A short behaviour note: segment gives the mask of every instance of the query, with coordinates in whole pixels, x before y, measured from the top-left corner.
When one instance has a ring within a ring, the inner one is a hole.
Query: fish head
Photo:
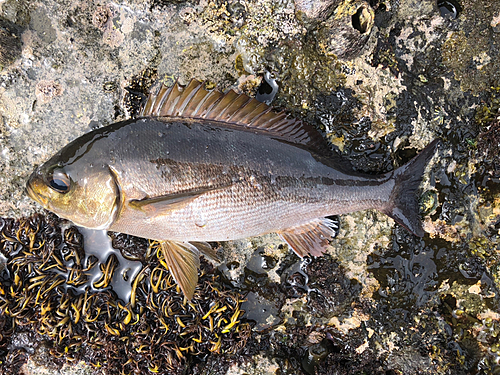
[[[114,172],[108,165],[100,163],[92,163],[86,158],[80,158],[73,160],[61,161],[61,156],[65,154],[60,152],[44,164],[38,167],[32,174],[27,182],[26,191],[28,196],[40,204],[46,209],[53,212],[63,218],[70,220],[77,225],[94,229],[107,229],[113,222],[117,215],[120,202],[120,190]]]

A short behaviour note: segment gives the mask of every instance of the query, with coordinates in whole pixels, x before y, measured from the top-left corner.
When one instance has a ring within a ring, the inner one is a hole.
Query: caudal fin
[[[419,154],[406,164],[396,170],[393,177],[395,181],[395,185],[391,194],[388,204],[382,211],[417,236],[423,237],[424,233],[421,220],[419,213],[419,202],[416,192],[422,180],[423,173],[428,163],[433,156],[441,140],[436,139],[423,149]]]

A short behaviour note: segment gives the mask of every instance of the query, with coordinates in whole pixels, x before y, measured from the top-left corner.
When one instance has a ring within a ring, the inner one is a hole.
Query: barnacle
[[[438,194],[437,192],[433,190],[428,190],[430,191],[425,192],[422,196],[419,203],[420,207],[420,212],[426,215],[427,215],[431,213],[437,208],[438,204]]]
[[[153,241],[142,254],[143,268],[132,281],[130,301],[121,301],[112,289],[117,257],[111,254],[101,265],[93,256],[85,257],[82,237],[75,226],[61,228],[58,217],[38,215],[18,220],[0,218],[0,250],[8,260],[6,267],[0,274],[0,373],[17,375],[19,367],[28,359],[24,349],[12,347],[9,343],[13,335],[29,326],[42,339],[49,339],[49,351],[53,357],[70,361],[83,360],[107,374],[181,373],[191,356],[218,353],[232,355],[244,348],[251,334],[250,325],[243,320],[242,296],[224,287],[207,263],[202,263],[200,281],[192,301],[188,301],[180,294],[170,273],[165,269],[161,251],[157,251]],[[130,254],[131,240],[113,234],[113,245],[124,245]],[[101,277],[90,285],[87,275],[95,269],[101,270]],[[146,249],[143,241],[139,240],[139,247]]]

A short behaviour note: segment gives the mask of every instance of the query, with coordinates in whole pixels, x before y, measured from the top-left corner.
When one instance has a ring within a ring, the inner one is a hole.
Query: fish
[[[163,85],[149,95],[138,117],[95,129],[77,138],[36,169],[28,179],[26,189],[28,195],[46,209],[82,227],[119,232],[158,241],[166,263],[180,289],[190,301],[193,297],[197,283],[200,253],[215,258],[216,252],[208,242],[235,240],[276,232],[299,257],[322,256],[336,230],[336,223],[327,217],[373,208],[388,215],[416,236],[424,236],[419,212],[418,191],[426,166],[435,153],[439,139],[433,141],[408,163],[390,172],[378,175],[361,174],[354,170],[349,162],[331,150],[321,134],[312,126],[245,95],[232,90],[224,93],[216,89],[208,90],[205,84],[194,79],[184,86],[176,82],[171,88]]]

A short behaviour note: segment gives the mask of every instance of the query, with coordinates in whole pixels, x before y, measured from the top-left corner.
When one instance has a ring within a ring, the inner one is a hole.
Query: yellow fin
[[[192,300],[196,286],[198,282],[198,271],[200,264],[198,249],[193,245],[187,242],[164,241],[160,241],[161,249],[166,262],[173,277],[188,300]]]
[[[181,86],[177,81],[170,89],[163,85],[155,92],[150,94],[140,114],[145,117],[155,117],[186,118],[215,121],[218,126],[259,131],[288,142],[306,146],[317,151],[329,151],[326,143],[321,135],[315,128],[296,119],[291,118],[284,112],[276,112],[270,107],[244,94],[238,94],[232,90],[224,94],[217,90],[206,90],[203,83],[192,79],[187,86]]]
[[[278,232],[280,236],[295,252],[301,258],[309,254],[313,256],[321,256],[324,252],[330,238],[335,237],[338,226],[333,220],[325,218],[319,218],[302,225],[286,229],[286,230]]]

